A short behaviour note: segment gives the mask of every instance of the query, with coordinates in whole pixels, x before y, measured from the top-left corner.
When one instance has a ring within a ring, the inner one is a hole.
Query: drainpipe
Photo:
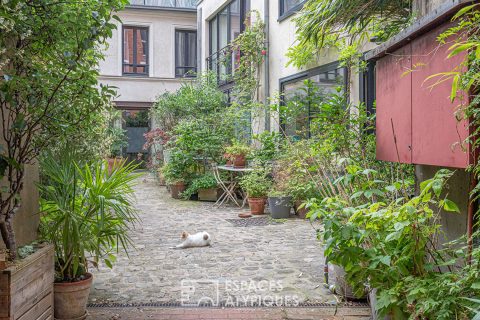
[[[471,263],[473,246],[473,232],[474,218],[475,212],[477,208],[477,200],[470,200],[469,203],[468,207],[467,224],[467,230],[468,252],[468,262]],[[471,172],[471,179],[470,192],[475,188],[477,183],[477,179],[475,177],[475,173]]]
[[[269,57],[270,53],[269,46],[269,0],[264,0],[264,12],[265,34],[265,47],[266,53],[264,61],[264,94],[265,116],[265,131],[270,131],[270,121],[269,98],[270,92],[269,83]]]

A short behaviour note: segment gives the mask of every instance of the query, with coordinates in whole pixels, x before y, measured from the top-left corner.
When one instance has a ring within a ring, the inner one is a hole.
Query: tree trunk
[[[12,222],[13,215],[13,211],[8,213],[7,214],[4,224],[5,225],[6,233],[6,239],[4,239],[4,241],[9,252],[9,257],[11,261],[12,261],[16,260],[17,252],[17,250],[15,234],[13,227],[13,220]],[[2,236],[3,238],[3,234],[2,232]]]

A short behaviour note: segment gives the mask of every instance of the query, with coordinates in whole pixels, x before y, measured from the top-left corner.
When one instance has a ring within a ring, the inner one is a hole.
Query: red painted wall
[[[451,44],[440,46],[436,39],[449,25],[443,25],[416,39],[399,50],[380,59],[377,64],[377,159],[382,160],[406,163],[433,165],[447,167],[466,168],[469,163],[469,153],[461,147],[461,143],[468,135],[468,122],[456,120],[455,113],[461,101],[450,102],[450,96],[452,80],[446,81],[433,87],[434,79],[426,81],[429,76],[440,72],[451,71],[464,59],[460,56],[447,59],[447,49]],[[393,122],[397,141],[397,149],[393,141],[392,121]]]
[[[411,73],[404,74],[406,70],[411,70],[411,46],[407,45],[394,53],[386,56],[377,62],[376,101],[377,108],[376,113],[376,119],[377,159],[386,161],[407,163],[411,163],[412,159],[411,149],[412,139],[412,126],[411,119],[412,115],[411,100]]]

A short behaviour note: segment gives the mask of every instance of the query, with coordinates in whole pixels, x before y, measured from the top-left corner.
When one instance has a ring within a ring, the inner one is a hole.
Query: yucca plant
[[[127,250],[132,244],[128,232],[138,218],[134,203],[134,191],[132,187],[139,174],[134,173],[136,165],[124,162],[109,173],[107,161],[100,161],[93,163],[80,164],[75,161],[73,153],[67,152],[59,159],[50,156],[44,157],[41,163],[44,183],[39,186],[41,197],[41,232],[43,239],[55,245],[56,282],[69,282],[82,279],[88,270],[88,261],[96,266],[101,259],[107,266],[111,267],[119,250]]]

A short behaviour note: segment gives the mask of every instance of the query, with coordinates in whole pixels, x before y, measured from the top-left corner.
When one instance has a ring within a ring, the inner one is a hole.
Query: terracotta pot
[[[86,307],[91,286],[92,285],[93,275],[89,273],[86,274],[87,279],[78,282],[58,283],[54,283],[54,315],[56,320],[75,320],[86,319],[87,314]]]
[[[304,204],[304,201],[298,200],[297,199],[294,203],[294,209],[299,218],[305,219],[307,214],[309,210],[305,207],[300,208],[301,205]]]
[[[225,166],[230,167],[233,165],[232,158],[233,157],[229,154],[227,153],[226,152],[223,156],[226,161],[226,162]]]
[[[181,193],[185,191],[186,190],[186,186],[185,183],[181,182],[179,182],[175,184],[169,184],[170,193],[172,198],[177,199],[181,199]]]
[[[233,166],[236,168],[244,168],[246,164],[246,156],[244,155],[233,155]]]
[[[119,157],[120,158],[109,158],[107,159],[108,163],[108,171],[110,175],[114,169],[120,166],[123,160],[123,159]]]
[[[248,201],[251,213],[254,215],[260,215],[264,214],[266,198],[248,198]]]

